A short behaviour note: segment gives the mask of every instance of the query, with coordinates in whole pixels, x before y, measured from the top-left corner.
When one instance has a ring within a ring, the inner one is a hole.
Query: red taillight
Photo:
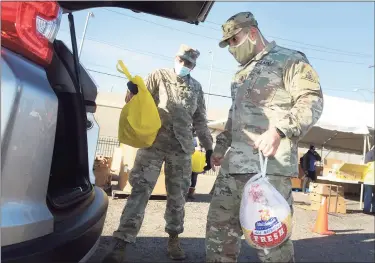
[[[60,24],[62,12],[57,2],[7,2],[1,1],[1,45],[6,47],[11,50],[43,66],[50,64],[53,54],[53,48],[52,44],[57,34]]]

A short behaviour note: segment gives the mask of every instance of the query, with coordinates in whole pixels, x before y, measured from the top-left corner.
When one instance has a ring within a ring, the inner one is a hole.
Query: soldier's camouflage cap
[[[251,12],[241,12],[229,18],[222,26],[223,36],[220,42],[219,41],[219,45],[222,49],[228,45],[227,40],[229,39],[240,32],[243,28],[253,26],[257,27],[259,25],[258,24],[253,15]]]
[[[190,62],[196,65],[196,61],[200,54],[200,52],[199,51],[188,46],[189,45],[182,44],[179,49],[176,55],[177,56]]]

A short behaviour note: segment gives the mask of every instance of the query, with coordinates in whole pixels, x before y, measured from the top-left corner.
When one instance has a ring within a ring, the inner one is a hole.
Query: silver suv
[[[204,21],[214,2],[135,2],[103,1],[13,2],[1,1],[1,182],[1,254],[2,262],[85,262],[98,243],[104,225],[108,204],[108,198],[102,190],[94,185],[95,179],[92,170],[98,135],[98,126],[93,115],[96,109],[97,86],[78,59],[73,12],[94,7],[120,7],[196,24]],[[61,17],[68,12],[73,52],[61,41],[55,39],[59,28]]]

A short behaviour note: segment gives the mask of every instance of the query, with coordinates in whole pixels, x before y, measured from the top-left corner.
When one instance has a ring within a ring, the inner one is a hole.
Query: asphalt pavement
[[[303,209],[295,205],[292,237],[294,241],[296,262],[375,262],[375,236],[374,232],[375,216],[365,215],[359,211],[357,202],[348,200],[348,214],[335,214],[329,215],[329,228],[337,233],[332,236],[322,236],[312,233],[311,229],[315,222],[317,212]],[[147,207],[144,222],[135,244],[129,245],[126,250],[126,262],[174,262],[168,258],[166,253],[167,235],[164,231],[165,224],[164,215],[166,203],[164,198],[152,198]],[[182,245],[188,257],[184,262],[205,262],[205,227],[210,198],[208,194],[214,181],[214,177],[201,175],[198,179],[197,192],[197,198],[192,202],[187,202],[186,207],[185,232],[180,236]],[[105,225],[99,247],[90,262],[100,262],[107,252],[112,239],[112,234],[119,224],[119,218],[122,212],[126,199],[119,198],[114,200],[110,199],[109,207]],[[256,255],[256,251],[243,242],[239,262],[259,262]],[[294,193],[296,203],[305,202],[307,197],[300,193]]]

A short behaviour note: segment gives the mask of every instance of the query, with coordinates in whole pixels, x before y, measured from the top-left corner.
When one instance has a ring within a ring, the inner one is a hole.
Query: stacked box
[[[346,214],[346,204],[344,196],[344,190],[342,186],[340,186],[325,184],[314,183],[310,185],[310,192],[309,197],[311,202],[310,209],[313,210],[319,210],[322,201],[322,197],[326,195],[326,200],[328,208],[327,212],[334,213],[339,213]]]
[[[340,195],[344,195],[344,190],[342,186],[333,185],[333,184],[314,183],[310,183],[309,190],[310,193],[315,193],[321,195],[329,196],[330,195],[335,195],[339,194]]]

